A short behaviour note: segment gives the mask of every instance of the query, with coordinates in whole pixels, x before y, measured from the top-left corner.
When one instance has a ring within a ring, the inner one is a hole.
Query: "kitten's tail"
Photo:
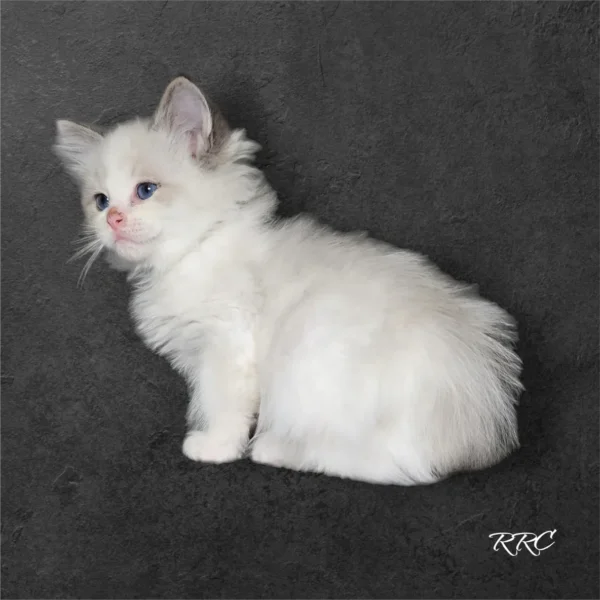
[[[439,356],[432,357],[431,372],[425,383],[429,397],[423,404],[424,410],[422,425],[426,426],[429,443],[427,451],[433,474],[440,477],[459,471],[479,469],[495,464],[519,447],[516,404],[523,387],[519,379],[522,363],[514,348],[517,337],[515,321],[498,306],[479,298],[463,298],[460,311],[467,323],[458,318],[452,327],[446,327],[434,350]]]

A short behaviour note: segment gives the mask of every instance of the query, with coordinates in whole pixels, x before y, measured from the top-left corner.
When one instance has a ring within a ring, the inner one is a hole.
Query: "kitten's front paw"
[[[215,463],[219,463],[230,462],[241,458],[244,450],[243,444],[237,439],[229,438],[209,432],[199,431],[191,431],[187,435],[182,448],[183,454],[190,459],[196,461]]]

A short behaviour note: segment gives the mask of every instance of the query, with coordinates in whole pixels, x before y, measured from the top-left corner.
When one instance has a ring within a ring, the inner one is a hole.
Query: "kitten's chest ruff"
[[[148,280],[134,290],[131,301],[131,312],[139,335],[151,349],[168,358],[176,368],[185,373],[197,367],[200,355],[212,336],[226,336],[250,331],[254,327],[257,305],[257,299],[252,280],[244,270],[228,269],[221,264],[216,278],[214,269],[185,269],[181,272],[174,272],[162,279],[154,281]]]
[[[196,364],[203,345],[203,341],[210,318],[210,300],[202,294],[200,289],[189,281],[182,280],[175,286],[172,281],[149,282],[134,291],[131,300],[131,311],[138,333],[144,342],[153,350],[171,360],[176,368],[184,371]]]

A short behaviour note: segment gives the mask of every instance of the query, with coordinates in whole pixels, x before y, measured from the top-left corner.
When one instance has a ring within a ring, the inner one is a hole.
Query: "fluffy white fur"
[[[474,290],[449,278],[423,257],[359,235],[336,233],[304,216],[283,222],[275,219],[276,196],[250,161],[258,148],[241,130],[232,131],[200,92],[188,79],[178,78],[169,85],[153,118],[125,123],[105,133],[60,120],[55,150],[80,185],[89,243],[84,250],[95,256],[105,249],[113,265],[127,271],[133,287],[131,311],[139,333],[149,347],[167,358],[190,384],[189,431],[183,445],[184,454],[194,460],[220,463],[241,458],[247,450],[255,462],[381,483],[409,485],[431,483],[460,470],[482,468],[497,462],[518,446],[515,405],[520,391],[520,360],[511,347],[516,339],[513,319],[499,307],[477,296]],[[112,206],[126,214],[128,241],[116,241],[104,211],[98,210],[93,199],[96,193],[106,193]],[[140,203],[130,202],[137,184],[148,181],[160,185],[153,197]],[[251,441],[248,434],[258,414],[256,433]]]

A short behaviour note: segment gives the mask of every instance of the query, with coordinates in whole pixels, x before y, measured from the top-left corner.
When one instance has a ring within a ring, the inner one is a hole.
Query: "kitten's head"
[[[167,88],[153,117],[147,120],[138,119],[119,125],[105,133],[68,121],[58,120],[55,151],[80,187],[88,240],[87,250],[97,255],[104,249],[117,256],[117,261],[131,268],[141,264],[151,265],[160,258],[198,240],[216,224],[224,221],[253,197],[258,180],[255,170],[247,164],[259,146],[247,139],[243,130],[233,131],[196,86],[183,77],[178,77]]]

